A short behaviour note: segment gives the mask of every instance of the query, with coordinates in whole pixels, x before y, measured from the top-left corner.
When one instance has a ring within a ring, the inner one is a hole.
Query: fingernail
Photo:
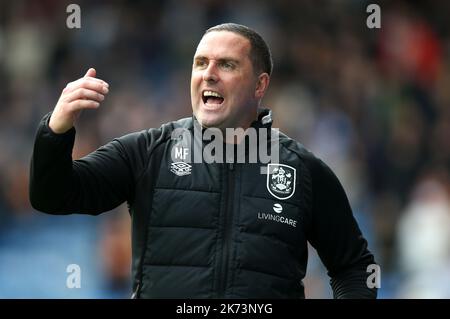
[[[104,86],[102,90],[104,94],[105,93],[108,93],[109,92],[108,88]]]

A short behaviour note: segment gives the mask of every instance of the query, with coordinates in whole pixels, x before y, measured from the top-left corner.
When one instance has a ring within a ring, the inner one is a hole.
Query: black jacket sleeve
[[[138,135],[131,135],[116,139],[79,160],[72,161],[72,153],[75,137],[75,127],[63,134],[56,134],[52,132],[48,125],[51,114],[47,114],[40,123],[35,141],[31,163],[29,192],[31,205],[36,209],[51,214],[83,213],[95,215],[113,209],[133,196],[135,181],[143,167],[145,160],[139,154],[138,150],[134,150],[132,144],[137,145]]]
[[[363,236],[353,216],[351,208],[343,188],[336,176],[326,164],[316,158],[311,162],[312,192],[312,207],[311,226],[308,236],[308,240],[317,251],[319,256],[326,267],[330,277],[334,298],[376,298],[377,294],[376,288],[369,289],[366,282],[370,273],[366,272],[368,265],[375,263],[374,257],[368,249],[367,242]]]

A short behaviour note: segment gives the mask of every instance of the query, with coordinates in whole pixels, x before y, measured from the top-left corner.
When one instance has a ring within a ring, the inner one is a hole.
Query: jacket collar
[[[251,127],[260,128],[271,128],[273,122],[272,117],[272,112],[270,109],[266,108],[258,108],[258,119],[253,122],[252,121]]]

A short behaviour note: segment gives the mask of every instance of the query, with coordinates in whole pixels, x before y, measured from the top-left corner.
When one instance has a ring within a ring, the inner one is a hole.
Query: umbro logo
[[[170,171],[177,175],[178,176],[182,176],[191,174],[192,170],[192,166],[191,165],[184,162],[174,162],[176,163],[172,163],[171,166]]]

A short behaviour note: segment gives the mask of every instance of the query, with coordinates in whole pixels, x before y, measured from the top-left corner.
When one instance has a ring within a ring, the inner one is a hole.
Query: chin
[[[220,123],[221,125],[223,121],[222,119],[217,117],[218,116],[213,116],[206,114],[202,114],[200,115],[196,115],[197,119],[202,126],[208,128],[212,128],[220,126]]]
[[[202,119],[199,121],[202,126],[206,128],[218,128],[221,122],[217,120],[208,120]]]

